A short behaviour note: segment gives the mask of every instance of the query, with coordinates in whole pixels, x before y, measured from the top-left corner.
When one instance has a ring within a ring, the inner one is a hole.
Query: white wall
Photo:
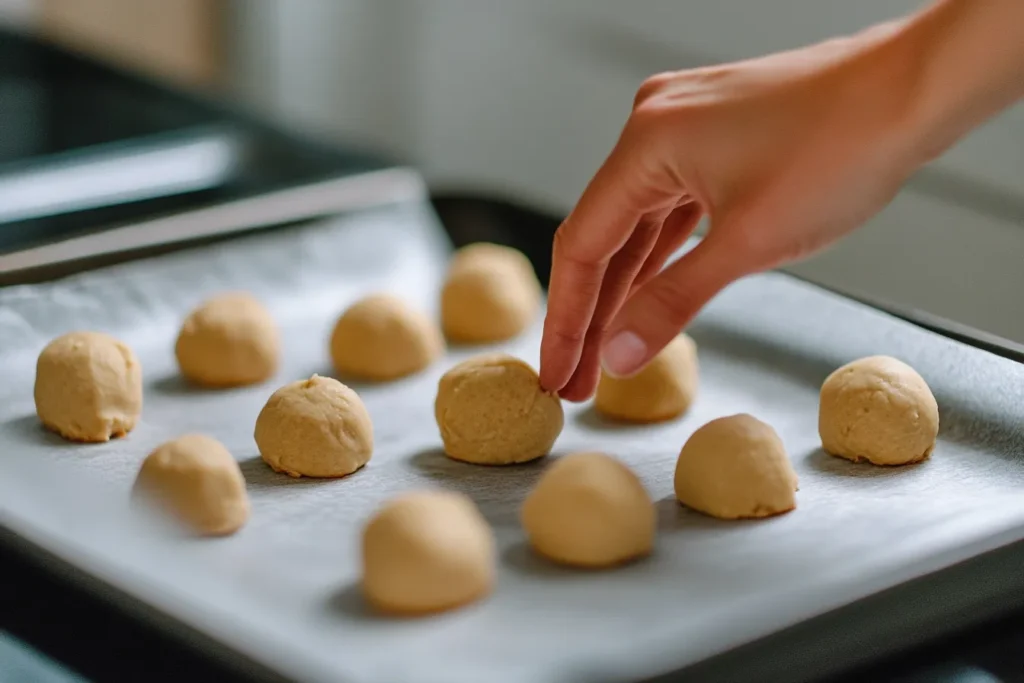
[[[23,27],[31,27],[35,14],[35,0],[0,0],[0,25]]]
[[[433,185],[456,186],[514,195],[538,205],[566,211],[609,149],[626,116],[636,87],[650,73],[786,48],[854,29],[917,6],[916,0],[633,0],[519,0],[290,0],[266,15],[274,58],[273,81],[256,99],[287,117],[335,135],[369,142],[414,161]],[[830,284],[920,308],[1024,342],[1024,165],[1024,107],[1016,107],[969,137],[936,164],[945,182],[912,185],[871,224],[838,247],[795,270]],[[999,216],[986,194],[993,192],[1010,210]]]
[[[410,19],[417,5],[401,0],[239,0],[235,3],[231,25],[235,28],[233,66],[240,94],[258,106],[283,117],[291,123],[337,137],[348,138],[386,152],[407,156],[414,145],[414,42],[418,37],[416,23]]]

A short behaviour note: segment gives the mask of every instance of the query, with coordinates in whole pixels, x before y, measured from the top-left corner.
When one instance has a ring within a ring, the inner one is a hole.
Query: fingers
[[[694,200],[677,207],[669,214],[664,223],[657,240],[641,269],[634,279],[630,293],[634,292],[652,279],[658,274],[673,255],[678,251],[695,230],[703,214],[701,207]]]
[[[606,267],[606,261],[589,262],[576,260],[576,256],[566,256],[562,241],[561,227],[555,238],[548,294],[548,309],[545,319],[540,355],[540,380],[543,390],[558,393],[566,384],[577,366],[581,355],[583,342],[598,298]]]
[[[707,238],[635,292],[621,309],[609,329],[602,355],[602,363],[606,371],[615,376],[629,376],[636,373],[659,351],[681,331],[707,302],[724,287],[742,274],[737,260],[733,258],[727,242]]]
[[[581,401],[590,397],[597,385],[600,369],[600,351],[607,328],[627,297],[636,276],[641,269],[659,238],[659,234],[666,215],[665,211],[645,213],[626,243],[611,259],[605,274],[596,306],[586,333],[579,362],[570,379],[559,392],[560,397],[570,401]]]
[[[610,260],[624,246],[641,217],[654,199],[652,192],[643,186],[639,173],[632,172],[631,155],[619,144],[588,186],[577,205],[555,235],[552,266],[548,295],[548,309],[541,348],[540,378],[542,387],[548,391],[558,392],[566,385],[579,363],[587,331],[590,327]]]

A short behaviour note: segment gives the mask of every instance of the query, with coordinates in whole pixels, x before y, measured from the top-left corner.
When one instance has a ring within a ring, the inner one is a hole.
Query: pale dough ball
[[[373,432],[370,416],[357,393],[335,379],[314,375],[308,379],[289,383],[273,393],[257,417],[254,437],[262,457],[273,470],[295,477],[344,477],[363,467],[371,458],[373,447]]]
[[[936,401],[925,380],[910,366],[892,357],[872,356],[854,361],[837,369],[826,379],[821,388],[819,411],[819,432],[824,450],[833,455],[856,461],[865,460],[877,465],[902,465],[918,462],[927,458],[934,448],[939,428],[939,413]]]
[[[362,590],[368,602],[383,612],[400,615],[415,615],[448,610],[478,600],[491,592],[495,577],[495,544],[490,527],[469,498],[459,493],[426,491],[405,494],[388,502],[374,515],[365,528],[362,537]]]
[[[249,503],[244,479],[238,464],[225,447],[217,440],[201,434],[188,434],[163,444],[157,448],[144,460],[135,482],[135,493],[144,497],[201,535],[218,536],[232,534],[242,527],[249,517]]]
[[[444,352],[444,342],[440,330],[430,318],[409,306],[399,298],[385,294],[375,294],[358,301],[346,310],[337,322],[330,341],[330,353],[337,373],[355,378],[377,381],[392,380],[424,370]]]
[[[771,426],[747,414],[740,414],[712,420],[693,433],[681,450],[676,466],[674,482],[676,497],[683,505],[711,516],[726,519],[761,518],[786,512],[796,507],[795,492],[798,487],[798,480],[780,438]]]
[[[184,321],[175,344],[175,353],[181,373],[189,380],[199,385],[216,388],[243,386],[262,382],[273,376],[277,369],[281,352],[281,344],[277,325],[262,303],[249,294],[232,292],[213,297],[191,312]]]
[[[443,331],[449,340],[459,343],[487,343],[508,340],[522,333],[536,317],[540,309],[542,290],[531,264],[522,253],[512,248],[486,243],[468,245],[458,251],[451,262],[441,296],[441,314]]]
[[[107,442],[110,438],[124,436],[135,427],[142,408],[142,371],[138,358],[128,346],[107,334],[95,332],[72,332],[54,339],[43,350],[37,360],[34,395],[37,414],[44,426],[69,440],[84,442]]]
[[[651,423],[672,419],[684,413],[690,406],[696,396],[698,384],[698,363],[696,345],[688,335],[680,334],[660,352],[637,374],[627,378],[614,378],[602,372],[596,392],[594,407],[599,413],[615,419],[634,422]]]
[[[474,357],[453,367],[441,377],[435,402],[435,415],[447,455],[453,459],[477,464],[502,465],[527,462],[541,457],[548,453],[563,428],[564,418],[560,399],[542,390],[535,370],[523,361],[507,354],[495,353]]]
[[[603,567],[617,565],[649,554],[653,546],[656,526],[655,508],[647,492],[635,474],[623,463],[603,453],[591,452],[571,454],[558,459],[544,474],[527,497],[521,511],[522,524],[532,547],[539,553],[557,562],[584,567]]]

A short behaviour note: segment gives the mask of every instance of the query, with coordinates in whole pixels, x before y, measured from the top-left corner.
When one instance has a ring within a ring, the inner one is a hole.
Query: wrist
[[[845,131],[843,143],[859,150],[860,154],[874,156],[878,168],[883,168],[901,181],[913,173],[922,163],[924,142],[930,137],[923,133],[920,90],[923,77],[922,52],[913,28],[913,16],[869,27],[843,40],[849,47],[849,52],[829,78],[835,87],[827,89],[832,114],[829,129]]]
[[[943,153],[971,130],[1024,96],[1024,3],[1019,0],[939,0],[921,12],[906,19],[880,48],[888,67],[886,93],[903,109],[898,116],[901,142],[909,155],[908,161],[916,167],[929,162]]]

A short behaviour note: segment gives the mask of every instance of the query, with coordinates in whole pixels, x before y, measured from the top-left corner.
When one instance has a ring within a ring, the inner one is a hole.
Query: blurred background
[[[0,0],[0,22],[42,35],[117,64],[190,88],[222,93],[282,123],[339,143],[370,147],[421,170],[434,190],[492,194],[555,214],[565,214],[612,145],[628,113],[636,87],[651,73],[761,54],[842,33],[906,12],[920,4],[913,0],[632,0],[303,0]],[[916,177],[891,206],[865,228],[833,250],[795,268],[796,272],[841,289],[916,307],[1024,343],[1024,107],[1018,106],[984,127]]]

